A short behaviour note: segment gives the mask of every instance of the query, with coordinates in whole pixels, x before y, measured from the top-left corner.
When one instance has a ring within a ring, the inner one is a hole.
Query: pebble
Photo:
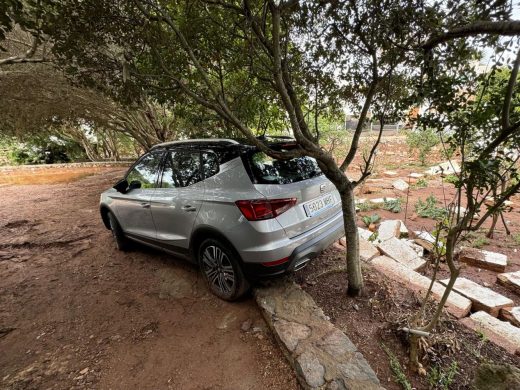
[[[252,325],[252,321],[251,319],[247,319],[247,320],[243,322],[241,326],[241,330],[245,332],[249,331]]]

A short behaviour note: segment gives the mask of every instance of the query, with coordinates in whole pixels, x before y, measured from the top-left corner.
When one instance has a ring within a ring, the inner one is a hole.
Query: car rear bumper
[[[260,263],[243,263],[244,271],[245,275],[250,279],[254,279],[270,277],[281,275],[290,272],[296,271],[302,268],[311,260],[316,257],[325,249],[344,235],[344,227],[342,215],[341,218],[335,218],[334,221],[312,238],[296,247],[292,252],[286,262],[272,266],[266,266]]]

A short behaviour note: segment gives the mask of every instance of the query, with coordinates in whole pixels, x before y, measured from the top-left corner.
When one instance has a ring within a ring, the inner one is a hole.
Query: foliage
[[[461,269],[456,260],[456,248],[467,233],[478,231],[490,216],[496,215],[505,201],[520,190],[520,184],[514,184],[519,175],[518,167],[520,143],[520,119],[517,114],[520,91],[517,84],[520,65],[520,49],[517,37],[501,39],[491,35],[481,35],[477,41],[447,37],[443,44],[431,50],[427,50],[422,75],[418,82],[417,96],[420,102],[427,107],[418,118],[418,128],[422,131],[432,128],[439,132],[446,131],[445,143],[450,150],[458,151],[461,170],[457,175],[456,188],[453,198],[445,201],[455,205],[445,214],[439,210],[437,229],[442,232],[445,239],[445,263],[449,271],[449,282],[433,314],[425,310],[429,294],[424,297],[421,308],[412,319],[412,326],[421,331],[432,332],[439,321],[443,308]],[[505,66],[511,70],[507,82],[500,85],[494,99],[486,99],[486,90],[494,84],[493,80],[499,69]],[[488,68],[483,71],[479,62],[482,58],[479,52],[486,45],[493,48]],[[419,338],[411,336],[410,361],[417,366]],[[433,200],[429,205],[421,201],[420,209],[433,211],[436,207]],[[438,271],[441,257],[437,255],[434,259],[434,274]],[[486,196],[494,196],[494,206],[486,207]],[[455,46],[466,53],[464,60],[456,53]],[[457,212],[464,204],[467,211],[463,214]],[[516,56],[508,55],[511,48]],[[511,8],[506,7],[505,12],[511,13]],[[437,212],[430,212],[432,217]]]
[[[403,370],[399,361],[393,352],[384,344],[382,344],[382,348],[387,355],[389,359],[390,367],[394,377],[394,380],[405,390],[412,390],[412,387],[406,375]]]
[[[476,237],[471,241],[471,246],[475,248],[481,248],[488,244],[489,244],[489,240],[485,237],[480,235]]]
[[[378,205],[369,201],[367,201],[359,203],[356,205],[359,210],[359,211],[364,212],[373,210],[378,208]]]
[[[418,189],[422,188],[426,188],[428,185],[428,180],[424,178],[419,178],[416,183],[413,184],[412,187]]]
[[[436,389],[449,390],[452,383],[453,383],[454,379],[458,372],[458,365],[456,361],[453,361],[447,370],[443,370],[443,368],[439,366],[433,366],[430,370],[428,376],[428,381],[431,389]]]
[[[457,175],[451,174],[444,177],[443,181],[446,183],[454,184],[456,186],[459,181],[459,177],[458,179]]]
[[[172,0],[167,2],[106,0],[77,1],[73,0],[26,0],[28,12],[13,12],[14,18],[36,34],[39,26],[53,41],[53,54],[58,64],[79,83],[102,91],[126,106],[139,103],[149,98],[172,107],[180,101],[195,103],[202,115],[216,119],[202,128],[213,130],[217,126],[227,134],[240,134],[272,157],[288,158],[303,154],[316,158],[323,172],[335,184],[345,202],[354,203],[353,191],[372,171],[379,139],[375,139],[367,155],[363,155],[361,180],[351,181],[345,173],[360,152],[359,143],[362,130],[370,119],[382,129],[385,123],[404,117],[410,106],[423,103],[430,95],[421,90],[415,95],[413,89],[429,80],[421,67],[432,59],[425,47],[439,41],[440,31],[450,38],[449,30],[473,23],[501,21],[510,19],[510,7],[503,1],[464,2],[458,1],[442,4],[414,0],[366,1],[361,2],[225,1]],[[347,105],[357,113],[358,123],[345,153],[340,159],[324,148],[317,123],[325,111]],[[475,51],[463,43],[442,45],[442,60],[435,59],[441,70],[459,71]],[[285,130],[294,136],[300,147],[289,151],[276,151],[255,138],[258,133],[272,128]],[[355,251],[346,251],[350,294],[357,294],[363,286],[360,263]],[[346,231],[354,231],[356,218],[353,204],[344,205]],[[436,97],[440,111],[458,95],[454,92]],[[349,245],[356,244],[357,236],[351,236]],[[438,131],[448,126],[431,126]],[[28,21],[24,14],[35,15]],[[478,39],[479,44],[488,40]]]
[[[418,154],[418,158],[422,165],[426,165],[428,155],[429,155],[432,149],[440,143],[440,139],[439,135],[433,128],[428,128],[423,131],[419,131],[413,130],[406,133],[406,141],[408,145],[410,152],[416,151]]]
[[[376,231],[372,233],[368,239],[369,242],[375,242],[378,238],[378,232]]]
[[[35,137],[27,142],[12,144],[11,149],[8,156],[12,164],[41,164],[64,163],[69,162],[74,159],[84,159],[85,155],[80,146],[76,143],[57,138]]]
[[[520,245],[520,233],[515,234],[513,235],[513,239],[517,245]]]
[[[394,213],[398,213],[401,212],[402,208],[402,200],[401,198],[393,199],[386,199],[385,197],[384,202],[382,208],[385,210],[390,211]]]
[[[438,206],[439,203],[433,195],[429,195],[424,202],[420,198],[417,202],[415,206],[415,211],[417,215],[423,218],[428,218],[437,220],[441,220],[445,218],[447,214],[447,209]]]
[[[373,224],[377,224],[380,221],[381,217],[377,214],[373,214],[369,216],[364,216],[363,215],[362,220],[367,227]]]

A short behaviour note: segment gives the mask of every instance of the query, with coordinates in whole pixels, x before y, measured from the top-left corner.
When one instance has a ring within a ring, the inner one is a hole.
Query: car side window
[[[140,161],[130,170],[126,177],[127,182],[130,184],[133,182],[140,182],[140,188],[155,188],[156,184],[156,181],[163,152],[152,152],[142,157]]]
[[[201,173],[200,154],[198,150],[171,150],[166,152],[166,156],[163,171],[161,183],[161,188],[173,188],[186,187],[194,184],[202,180]]]
[[[203,173],[204,179],[211,177],[219,173],[220,164],[219,159],[216,153],[207,151],[203,151],[202,153]]]

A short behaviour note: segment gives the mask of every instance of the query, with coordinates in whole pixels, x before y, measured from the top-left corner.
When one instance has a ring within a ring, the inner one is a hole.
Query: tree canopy
[[[135,0],[131,1],[93,0],[88,2],[75,0],[24,2],[12,0],[7,7],[15,22],[25,26],[39,41],[50,37],[54,61],[76,82],[102,92],[124,105],[140,104],[150,99],[171,109],[210,119],[204,131],[222,130],[224,134],[241,135],[272,157],[287,158],[305,154],[316,158],[323,172],[335,185],[341,195],[347,241],[347,262],[350,292],[356,295],[363,287],[358,250],[354,190],[371,172],[383,127],[386,122],[404,117],[410,106],[428,103],[438,113],[450,113],[462,92],[472,81],[464,72],[485,46],[497,46],[499,36],[520,34],[520,22],[511,20],[511,4],[505,0],[430,2],[415,0],[324,1],[320,2],[235,0]],[[320,136],[319,116],[348,105],[358,112],[358,125],[352,134],[345,154],[337,158],[324,146]],[[359,140],[369,117],[380,125],[379,137],[362,159],[357,176],[347,176],[346,171],[360,154]],[[256,138],[256,134],[274,129],[293,135],[300,147],[286,151],[275,150]],[[440,126],[446,126],[447,115],[428,118]],[[498,136],[512,133],[498,129]]]

